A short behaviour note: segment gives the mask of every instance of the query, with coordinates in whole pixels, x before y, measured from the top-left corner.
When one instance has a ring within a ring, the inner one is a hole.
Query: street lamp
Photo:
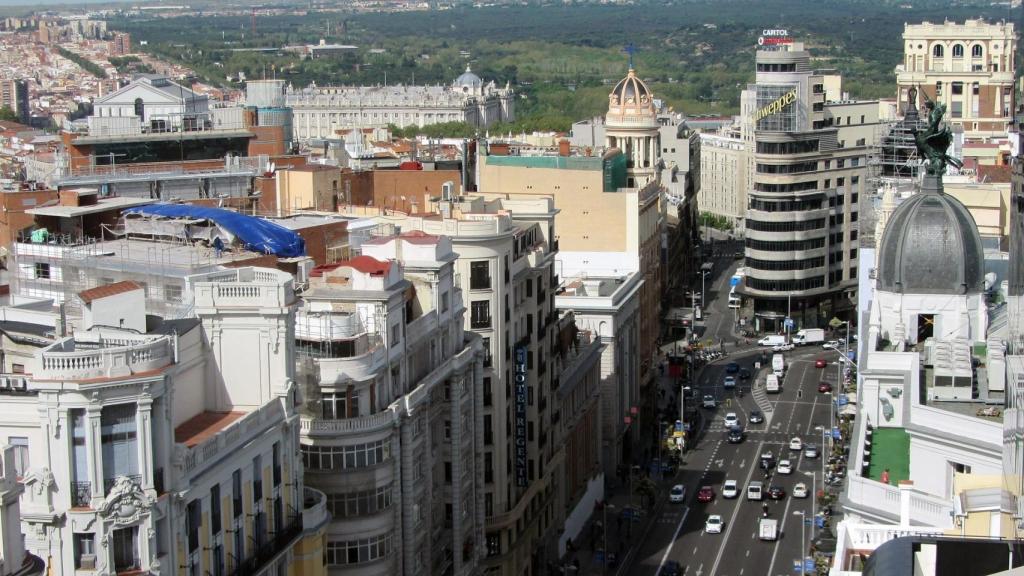
[[[793,511],[793,516],[801,516],[801,545],[799,562],[800,560],[800,570],[801,576],[806,576],[806,567],[804,559],[806,552],[805,544],[806,538],[806,530],[805,511],[801,510]]]
[[[816,484],[816,473],[813,471],[810,472],[804,471],[801,472],[806,476],[810,476],[812,479],[812,490],[811,494],[812,506],[812,518],[817,518],[817,510],[816,501],[817,497]],[[824,484],[824,476],[823,478],[823,486]],[[813,529],[812,531],[812,537],[813,535]]]

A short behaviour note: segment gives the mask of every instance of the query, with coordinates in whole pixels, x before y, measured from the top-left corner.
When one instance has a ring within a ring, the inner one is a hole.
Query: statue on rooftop
[[[925,131],[912,130],[919,155],[927,161],[926,174],[941,177],[945,172],[947,165],[952,165],[960,169],[963,165],[961,161],[948,155],[946,151],[952,142],[952,133],[948,125],[942,121],[947,107],[941,103],[934,102],[922,91],[928,115],[928,125]],[[916,100],[916,90],[912,88],[909,95],[912,100]]]

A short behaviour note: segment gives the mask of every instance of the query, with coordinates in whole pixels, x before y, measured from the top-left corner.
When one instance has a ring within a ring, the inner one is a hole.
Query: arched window
[[[144,103],[142,98],[136,98],[134,101],[134,114],[142,120],[144,116]]]
[[[983,48],[981,44],[976,44],[972,46],[972,58],[981,58],[983,55]]]
[[[940,44],[936,44],[933,48],[933,57],[938,58],[942,58],[944,55],[944,47]]]
[[[955,44],[953,47],[953,58],[963,58],[964,54],[964,46],[961,44]]]

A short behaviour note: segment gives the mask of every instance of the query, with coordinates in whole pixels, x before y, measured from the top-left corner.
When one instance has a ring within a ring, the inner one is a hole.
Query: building
[[[173,82],[165,76],[150,74],[141,74],[135,80],[119,90],[96,99],[94,103],[94,124],[115,125],[114,118],[123,119],[123,122],[131,121],[153,132],[197,130],[210,108],[207,96],[197,94],[191,89]]]
[[[462,122],[482,128],[498,122],[512,122],[515,118],[515,91],[508,86],[501,88],[492,81],[486,83],[468,68],[449,86],[387,86],[327,87],[311,86],[297,90],[289,88],[286,94],[286,105],[293,110],[296,136],[302,142],[312,139],[334,137],[337,130],[353,128],[382,127],[392,124],[401,128],[449,122]]]
[[[325,492],[332,519],[326,541],[326,563],[330,574],[436,574],[475,575],[484,553],[484,461],[483,408],[485,351],[479,336],[463,330],[464,302],[454,272],[456,258],[449,238],[408,231],[399,236],[381,236],[362,243],[360,256],[315,268],[300,304],[295,333],[299,365],[298,382],[304,398],[300,422],[300,441],[309,484]]]
[[[112,54],[116,56],[122,56],[132,53],[131,37],[129,33],[123,32],[116,32],[112,35],[111,46]]]
[[[932,100],[946,104],[949,111],[946,119],[952,126],[962,128],[966,140],[978,140],[1004,136],[1015,110],[1014,73],[1016,69],[1017,33],[1012,22],[989,23],[983,20],[968,20],[962,24],[948,21],[941,23],[906,24],[903,35],[904,62],[896,67],[899,102],[906,102],[911,87],[917,87]]]
[[[700,191],[698,195],[698,203],[700,211],[727,219],[732,224],[734,233],[742,235],[745,228],[748,192],[750,188],[747,169],[751,155],[747,144],[739,133],[738,127],[733,126],[715,133],[701,133],[701,170]]]
[[[851,316],[856,289],[859,200],[865,189],[867,177],[867,156],[877,129],[878,102],[849,102],[825,91],[827,83],[836,79],[826,73],[810,70],[810,55],[799,42],[758,49],[756,56],[756,83],[749,88],[743,112],[753,131],[755,168],[748,197],[745,250],[747,276],[736,292],[746,297],[742,315],[753,320],[758,330],[782,331],[785,318],[793,318],[793,327],[823,326],[830,318]]]
[[[23,124],[28,125],[31,118],[31,109],[29,97],[29,80],[25,79],[2,79],[0,82],[0,107],[9,109],[15,113],[18,117],[18,121]]]
[[[276,194],[275,205],[278,216],[289,214],[299,210],[307,210],[336,212],[339,204],[339,191],[340,171],[336,166],[310,164],[276,172]]]
[[[45,313],[27,308],[6,310],[7,318],[36,319],[35,350],[24,373],[4,380],[3,435],[25,448],[21,518],[28,549],[46,561],[50,572],[68,574],[77,570],[158,572],[164,567],[177,567],[182,574],[277,573],[289,566],[292,574],[323,574],[323,537],[328,518],[324,494],[304,487],[298,446],[294,354],[295,299],[292,275],[270,269],[244,268],[188,279],[197,317],[174,320],[147,318],[139,285],[127,282],[82,292],[78,297],[91,304],[93,327],[65,337],[67,330],[37,323]],[[49,321],[59,325],[66,317],[52,315]]]
[[[20,498],[25,489],[19,480],[23,471],[18,468],[19,463],[23,464],[27,447],[4,444],[0,450],[2,465],[0,479],[0,573],[4,576],[31,576],[43,573],[45,566],[41,559],[26,552],[24,537],[22,533],[20,510]]]

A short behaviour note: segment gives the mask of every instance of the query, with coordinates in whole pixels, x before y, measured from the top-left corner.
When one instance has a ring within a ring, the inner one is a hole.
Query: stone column
[[[154,466],[152,438],[152,410],[153,398],[147,394],[140,397],[137,403],[136,418],[137,457],[139,466],[140,485],[144,491],[151,496],[155,496],[153,470]],[[140,536],[140,541],[144,539]]]
[[[91,483],[91,495],[93,499],[105,497],[102,449],[101,414],[101,406],[97,403],[88,405],[85,416],[87,465],[89,472],[89,479]]]

